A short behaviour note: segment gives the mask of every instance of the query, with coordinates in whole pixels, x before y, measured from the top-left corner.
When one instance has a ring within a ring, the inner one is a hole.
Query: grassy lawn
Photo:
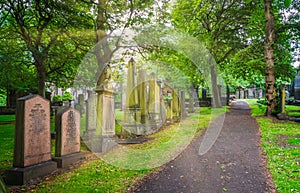
[[[286,105],[286,110],[288,113],[289,116],[294,117],[300,117],[300,112],[288,112],[289,111],[300,111],[300,106]]]
[[[78,168],[58,176],[53,180],[46,181],[29,191],[34,192],[123,192],[134,185],[134,184],[166,162],[175,157],[188,145],[195,135],[199,135],[208,125],[210,120],[225,112],[225,109],[220,109],[211,115],[211,108],[201,108],[200,112],[191,115],[183,121],[164,127],[161,131],[146,137],[154,139],[142,144],[119,146],[112,151],[110,151],[100,158],[86,163]],[[1,129],[2,132],[0,137],[6,135],[10,144],[6,151],[6,157],[4,149],[0,148],[2,172],[7,168],[11,167],[13,151],[13,134],[14,126],[11,125],[6,128]],[[6,163],[5,159],[10,159],[9,163]],[[1,145],[2,148],[2,141],[0,141]]]
[[[3,122],[14,122],[15,120],[15,115],[1,115],[0,118],[0,123]]]
[[[262,117],[256,118],[260,126],[262,138],[262,142],[261,144],[264,149],[264,151],[267,155],[268,167],[271,173],[278,192],[287,193],[293,192],[298,193],[300,192],[300,128],[300,124],[295,122],[287,121],[280,121]],[[260,108],[254,103],[251,104],[252,112],[253,116],[263,116],[265,107]]]

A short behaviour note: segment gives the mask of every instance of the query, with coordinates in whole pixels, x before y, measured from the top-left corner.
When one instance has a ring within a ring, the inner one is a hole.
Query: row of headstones
[[[154,132],[167,122],[171,122],[174,120],[182,118],[186,116],[185,107],[185,96],[183,91],[180,92],[171,87],[167,82],[164,82],[162,87],[157,81],[155,72],[147,75],[145,68],[140,70],[136,74],[136,67],[135,63],[133,59],[131,59],[128,64],[128,70],[126,88],[126,92],[123,92],[122,100],[125,101],[124,107],[121,101],[121,105],[123,106],[124,114],[124,122],[123,127],[128,131],[134,134],[139,135],[146,135]]]
[[[85,154],[80,151],[80,113],[76,110],[74,108],[68,107],[58,112],[56,116],[55,125],[56,134],[55,151],[55,157],[52,158],[51,153],[50,117],[50,105],[48,100],[38,95],[28,95],[17,100],[16,123],[15,132],[13,168],[6,170],[5,180],[8,185],[22,185],[42,177],[52,172],[58,168],[63,168],[81,159],[85,159]]]
[[[250,88],[247,90],[243,88],[240,88],[236,89],[236,94],[235,94],[237,99],[246,99],[251,98],[249,99],[254,98],[262,98],[263,96],[263,91],[260,89]]]

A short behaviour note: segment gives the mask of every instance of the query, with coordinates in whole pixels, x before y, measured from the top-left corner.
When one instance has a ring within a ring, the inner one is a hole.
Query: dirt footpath
[[[216,142],[210,150],[205,154],[201,156],[198,154],[199,148],[203,135],[196,138],[186,150],[176,159],[168,163],[162,171],[148,180],[143,184],[136,188],[134,192],[148,192],[167,193],[182,192],[186,193],[190,192],[195,193],[199,192],[204,193],[216,193],[220,192],[241,193],[250,193],[275,192],[271,179],[266,177],[267,170],[262,157],[259,146],[260,140],[259,127],[255,119],[251,117],[250,111],[247,104],[240,103],[233,104],[231,109],[226,115],[223,127],[219,136]]]

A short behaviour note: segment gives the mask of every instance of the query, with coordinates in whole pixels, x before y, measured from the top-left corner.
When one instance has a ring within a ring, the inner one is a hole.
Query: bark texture
[[[275,32],[275,22],[274,15],[272,11],[272,0],[264,0],[265,8],[266,28],[265,52],[266,64],[266,71],[265,69],[266,77],[266,93],[267,105],[266,116],[270,116],[276,105],[275,97],[276,93],[275,84],[274,63],[274,52]]]

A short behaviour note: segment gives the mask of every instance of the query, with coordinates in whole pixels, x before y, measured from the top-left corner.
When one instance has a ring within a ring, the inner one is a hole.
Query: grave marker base
[[[60,168],[65,168],[74,163],[80,160],[85,159],[85,153],[81,152],[77,152],[79,153],[75,153],[67,155],[60,157],[53,157],[52,160],[57,163],[57,167]]]
[[[6,175],[5,173],[6,179],[5,177],[6,184],[11,185],[24,185],[37,179],[45,176],[57,169],[57,163],[52,161],[48,161],[42,163],[31,166],[26,167],[22,168],[18,168],[16,167],[6,170]]]

